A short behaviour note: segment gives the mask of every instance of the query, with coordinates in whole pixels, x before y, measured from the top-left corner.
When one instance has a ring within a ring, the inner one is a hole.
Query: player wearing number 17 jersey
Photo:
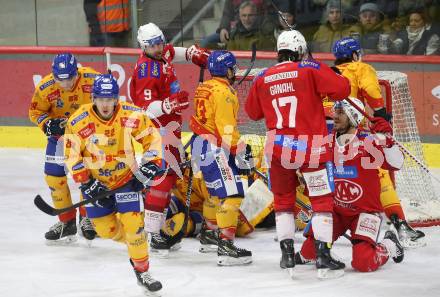
[[[312,224],[315,231],[318,277],[336,277],[343,274],[344,264],[333,259],[330,255],[332,239],[333,188],[331,158],[329,139],[325,140],[327,131],[322,101],[324,95],[333,100],[345,99],[350,93],[350,85],[348,79],[335,73],[326,65],[316,61],[304,59],[307,51],[306,41],[300,32],[294,30],[284,32],[280,35],[277,41],[278,59],[279,63],[260,74],[255,80],[247,98],[245,109],[250,118],[254,120],[265,119],[268,132],[265,152],[270,168],[271,191],[274,195],[274,208],[276,216],[276,227],[282,253],[280,267],[288,269],[292,274],[294,248],[293,244],[295,225],[293,210],[295,206],[297,185],[296,168],[300,170],[306,181],[306,186],[313,210]]]

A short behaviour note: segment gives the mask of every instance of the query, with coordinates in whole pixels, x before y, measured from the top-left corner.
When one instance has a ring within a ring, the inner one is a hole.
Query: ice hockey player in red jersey
[[[174,47],[170,44],[166,44],[165,38],[161,30],[153,22],[139,27],[137,38],[143,52],[137,61],[131,81],[130,92],[134,104],[144,109],[148,115],[160,130],[163,140],[163,155],[166,162],[163,166],[171,165],[175,170],[181,159],[181,129],[182,119],[181,112],[189,106],[188,93],[181,90],[172,63],[173,61],[184,60],[190,61],[201,67],[205,67],[209,53],[196,45],[186,48]],[[158,233],[164,221],[164,209],[168,206],[170,198],[170,192],[176,181],[176,174],[172,171],[164,177],[160,177],[160,182],[155,183],[147,194],[145,207],[146,231],[154,233]]]
[[[251,120],[265,119],[268,131],[265,152],[269,166],[271,189],[274,195],[274,206],[276,217],[276,228],[282,254],[280,265],[292,274],[294,264],[294,243],[295,223],[293,211],[296,199],[296,189],[298,182],[295,170],[299,168],[305,180],[313,211],[312,223],[315,231],[318,277],[340,277],[343,273],[344,264],[332,258],[330,253],[332,233],[333,190],[331,157],[324,113],[322,105],[322,97],[327,96],[332,100],[342,100],[350,94],[350,85],[348,79],[337,74],[325,64],[312,60],[305,59],[307,51],[306,41],[300,32],[294,30],[283,32],[277,39],[278,64],[265,70],[257,76],[247,98],[245,109]]]
[[[397,263],[401,262],[405,254],[402,246],[399,242],[396,234],[391,231],[386,231],[384,238],[380,243],[378,241],[382,218],[383,209],[380,199],[380,178],[378,174],[379,168],[390,170],[399,170],[403,164],[404,157],[401,151],[389,138],[385,138],[382,133],[389,133],[392,129],[389,123],[384,118],[376,118],[370,130],[378,134],[373,134],[358,127],[364,116],[345,100],[335,103],[334,110],[334,131],[332,145],[334,152],[335,172],[334,170],[335,189],[333,223],[333,236],[335,240],[349,229],[352,237],[352,260],[351,264],[354,269],[361,272],[368,272],[376,270],[387,262],[390,256]],[[306,259],[310,260],[316,258],[313,236],[309,236],[303,244],[301,251],[295,257],[298,264]],[[360,100],[351,97],[352,101],[364,110],[364,105]]]

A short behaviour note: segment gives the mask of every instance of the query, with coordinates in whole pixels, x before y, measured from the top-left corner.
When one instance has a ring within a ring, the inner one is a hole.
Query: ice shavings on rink
[[[109,240],[96,239],[90,249],[82,237],[74,246],[45,246],[44,234],[57,219],[40,212],[33,204],[33,199],[38,192],[50,203],[49,191],[45,185],[43,169],[44,151],[25,149],[0,149],[0,184],[2,192],[0,202],[0,297],[81,297],[86,296],[101,297],[144,296],[141,288],[136,285],[136,279],[128,260],[126,247]],[[159,259],[152,256],[151,269],[153,276],[161,281],[164,287],[161,292],[161,296],[238,296],[303,296],[372,297],[439,296],[440,286],[438,275],[440,268],[440,227],[423,228],[427,238],[427,247],[407,251],[403,263],[395,264],[391,261],[374,273],[357,273],[350,268],[351,250],[349,242],[342,237],[334,246],[334,251],[347,265],[345,277],[334,280],[319,281],[313,266],[295,266],[296,280],[291,280],[286,272],[279,268],[279,244],[273,240],[275,230],[254,232],[247,238],[237,239],[239,246],[253,251],[253,261],[252,265],[237,267],[217,267],[215,254],[199,254],[197,239],[185,239],[180,250],[171,254],[169,259]],[[73,200],[77,202],[78,194],[75,185],[71,184]],[[298,232],[295,248],[299,249],[303,237]],[[436,192],[440,191],[440,185],[436,184]],[[435,173],[440,176],[438,168]]]

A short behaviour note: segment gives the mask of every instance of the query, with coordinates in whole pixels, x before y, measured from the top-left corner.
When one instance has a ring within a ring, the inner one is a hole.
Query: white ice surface
[[[108,240],[95,240],[89,249],[82,237],[75,245],[66,247],[50,247],[45,245],[44,234],[57,219],[40,212],[32,203],[37,192],[50,202],[49,191],[45,185],[43,171],[44,152],[40,150],[12,149],[0,149],[0,297],[44,297],[60,296],[65,297],[100,296],[105,297],[144,296],[136,281],[129,262],[125,246]],[[234,267],[217,267],[215,254],[198,254],[198,240],[185,238],[182,249],[172,254],[169,259],[158,259],[153,256],[151,260],[151,274],[163,282],[162,296],[265,296],[336,296],[369,297],[392,296],[415,296],[419,297],[440,296],[440,227],[423,228],[427,236],[428,245],[423,248],[407,251],[404,262],[400,264],[388,263],[375,273],[357,273],[350,268],[351,254],[349,242],[342,238],[334,245],[334,252],[340,256],[347,265],[345,277],[336,280],[318,281],[313,266],[295,267],[297,278],[292,280],[278,267],[280,253],[278,243],[273,241],[274,231],[259,231],[244,239],[237,239],[237,245],[252,250],[254,262],[250,266]],[[297,234],[296,248],[301,247],[301,235]],[[74,200],[78,199],[74,190]]]

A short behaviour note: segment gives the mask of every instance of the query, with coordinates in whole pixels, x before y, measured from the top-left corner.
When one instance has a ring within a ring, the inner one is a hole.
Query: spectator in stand
[[[276,43],[279,35],[284,31],[290,30],[289,26],[286,23],[281,17],[277,11],[273,11],[265,16],[265,18],[261,27],[261,31],[264,36],[267,36],[260,44],[259,50],[265,50],[276,51]],[[275,5],[279,10],[284,18],[290,26],[298,30],[298,28],[296,25],[296,8],[295,1],[279,0],[278,1],[274,0]]]
[[[440,0],[399,0],[398,15],[401,17],[407,17],[411,11],[418,10],[423,8],[425,10],[425,14],[431,19],[433,23],[440,23]]]
[[[361,46],[366,54],[386,53],[392,38],[393,33],[384,14],[380,10],[377,4],[373,3],[365,3],[361,5],[359,13],[359,24],[352,26],[349,31],[360,32],[360,40]]]
[[[426,13],[423,8],[422,8],[409,12],[409,25],[404,30],[397,32],[397,37],[392,43],[395,53],[411,55],[436,55],[440,54],[440,49],[439,26],[431,23]]]
[[[97,17],[100,25],[100,29],[103,34],[106,46],[121,47],[129,47],[130,31],[130,15],[129,13],[130,9],[129,0],[101,0],[97,6]]]
[[[227,50],[251,50],[251,44],[255,42],[257,43],[257,49],[262,49],[266,47],[264,44],[268,36],[264,36],[260,30],[260,19],[257,13],[257,6],[251,1],[245,1],[240,5],[239,10],[239,20],[235,27],[231,32],[229,36],[229,40],[226,45]]]
[[[341,12],[341,5],[340,0],[331,0],[327,2],[326,9],[324,12],[325,22],[319,27],[318,31],[314,34],[311,45],[314,52],[331,52],[334,42],[344,37],[348,37],[354,31],[350,31],[351,26],[343,23],[343,9]]]
[[[216,47],[216,44],[221,42],[226,44],[229,40],[230,34],[232,29],[234,29],[236,25],[239,18],[239,8],[241,4],[246,1],[240,0],[226,0],[225,3],[222,17],[220,23],[219,27],[214,34],[211,34],[201,41],[201,47],[206,48],[211,48]],[[258,14],[262,14],[265,10],[264,0],[251,0],[257,7]]]
[[[84,0],[83,5],[84,12],[85,14],[89,29],[89,46],[104,46],[105,42],[104,35],[102,34],[97,16],[97,6],[101,0]]]

